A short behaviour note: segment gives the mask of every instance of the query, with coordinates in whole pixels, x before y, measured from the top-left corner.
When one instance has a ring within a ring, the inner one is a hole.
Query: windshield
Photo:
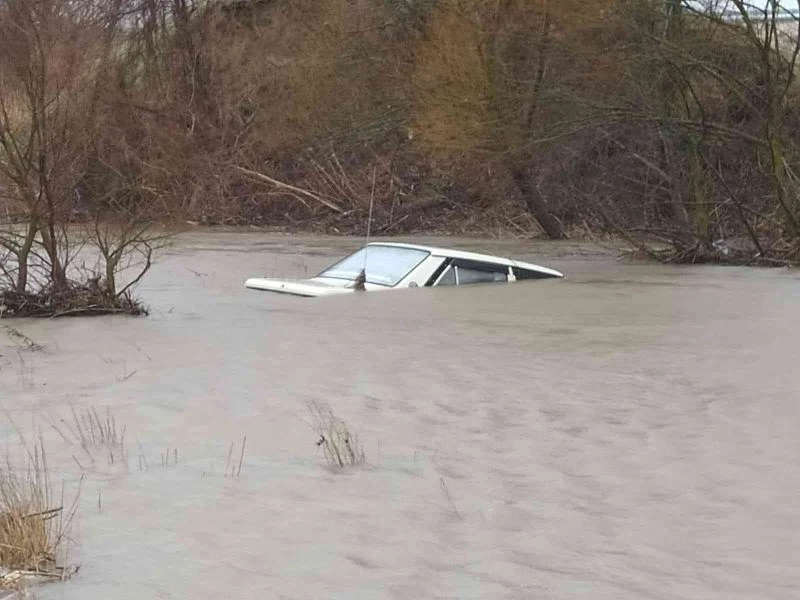
[[[365,247],[332,266],[318,275],[320,277],[354,280],[365,266],[366,259],[366,282],[375,284],[392,287],[400,281],[429,255],[429,252],[418,249],[377,245]]]

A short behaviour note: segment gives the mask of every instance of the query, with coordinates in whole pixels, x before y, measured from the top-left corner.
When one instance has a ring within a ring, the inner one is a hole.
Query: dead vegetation
[[[93,280],[87,283],[68,281],[59,288],[49,287],[33,291],[18,292],[13,290],[0,291],[0,302],[5,309],[0,314],[0,318],[39,317],[55,317],[116,314],[146,315],[148,311],[142,302],[127,291],[119,295],[111,295],[97,285],[97,281]]]
[[[119,426],[109,407],[102,413],[90,406],[79,410],[72,406],[70,418],[49,419],[49,423],[53,430],[67,443],[71,446],[80,448],[80,453],[71,455],[73,460],[83,473],[109,467],[128,471],[128,451],[126,438],[127,426]],[[140,471],[143,458],[139,454]]]
[[[101,417],[97,410],[92,407],[79,414],[73,407],[72,411],[74,431],[80,441],[82,448],[91,456],[94,449],[100,448],[108,458],[109,464],[113,465],[117,462],[121,462],[127,466],[127,448],[125,440],[126,426],[118,427],[116,419],[107,407],[105,414]]]
[[[227,457],[224,472],[224,477],[239,477],[241,473],[247,439],[244,435],[239,449],[238,456],[238,462],[237,460],[233,442],[231,443]]]
[[[68,0],[5,0],[0,6],[0,192],[0,317],[49,316],[144,312],[129,292],[151,267],[153,250],[159,246],[162,236],[153,232],[153,218],[165,214],[163,203],[142,201],[141,190],[132,189],[130,176],[108,163],[101,177],[96,165],[104,162],[106,150],[98,134],[108,99],[105,93],[110,80],[116,45],[122,42],[120,3],[88,2],[75,3]],[[122,270],[138,270],[130,284],[118,290],[117,280]],[[101,262],[89,270],[80,265],[88,256]]]
[[[68,555],[69,532],[77,505],[77,500],[70,506],[65,506],[63,490],[60,500],[56,500],[49,477],[44,443],[40,441],[28,455],[27,466],[22,469],[16,469],[9,460],[0,471],[0,567],[5,570],[0,580],[0,587],[17,589],[27,581],[43,578],[63,579],[73,574],[76,569],[67,563]]]
[[[310,403],[309,410],[313,419],[314,427],[319,437],[315,445],[322,448],[325,459],[328,465],[335,468],[344,468],[365,464],[365,453],[356,436],[349,428],[345,422],[335,416],[330,408],[317,403]]]
[[[597,0],[588,10],[581,0],[512,0],[491,3],[480,0],[230,2],[191,0],[73,3],[66,0],[7,0],[3,5],[0,112],[0,242],[5,288],[20,293],[65,288],[77,247],[65,224],[89,224],[81,243],[101,256],[97,282],[114,310],[136,310],[116,283],[116,275],[130,257],[146,272],[159,242],[151,223],[178,217],[204,224],[252,224],[289,229],[364,234],[372,203],[374,234],[414,232],[506,234],[522,237],[616,236],[656,260],[788,264],[800,257],[800,159],[797,63],[799,18],[781,11],[778,0],[765,0],[759,8],[741,0],[701,3],[684,0]],[[94,313],[110,308],[92,295],[84,298]],[[20,43],[21,39],[43,40],[39,49]]]

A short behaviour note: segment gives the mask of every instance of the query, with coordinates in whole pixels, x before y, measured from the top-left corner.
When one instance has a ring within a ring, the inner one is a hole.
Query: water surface
[[[54,480],[67,480],[67,496],[85,470],[70,559],[83,565],[74,580],[41,589],[42,599],[235,598],[239,599],[578,598],[790,599],[800,597],[800,459],[799,276],[794,270],[630,265],[590,246],[439,239],[440,244],[509,255],[563,270],[567,279],[457,288],[419,289],[306,300],[243,289],[244,278],[261,275],[310,276],[361,244],[361,240],[202,232],[182,236],[138,290],[151,306],[151,316],[6,322],[47,348],[29,353],[0,332],[0,398],[7,417],[0,431],[10,454],[20,445],[10,421],[31,437],[37,428],[45,439]],[[370,465],[340,474],[326,468],[310,424],[308,401],[326,403],[360,435]],[[93,467],[84,451],[64,431],[71,412],[91,406],[109,412],[126,431],[128,466],[97,456]],[[248,438],[240,477],[223,476],[232,443],[237,454],[244,435]]]

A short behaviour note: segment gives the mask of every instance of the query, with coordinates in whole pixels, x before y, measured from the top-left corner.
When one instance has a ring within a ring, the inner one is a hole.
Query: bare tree
[[[4,0],[0,5],[0,245],[8,252],[1,266],[8,282],[4,302],[7,306],[12,291],[20,308],[26,306],[35,312],[60,310],[59,303],[69,303],[71,313],[81,309],[74,302],[76,295],[96,310],[98,303],[71,265],[76,256],[86,249],[87,239],[75,224],[76,214],[93,210],[99,198],[86,196],[83,183],[102,132],[101,118],[109,97],[109,81],[113,75],[115,45],[123,13],[121,0],[110,2],[72,2],[68,0]],[[116,273],[124,256],[138,244],[150,245],[138,218],[136,226],[115,230],[119,238],[95,236],[96,246],[106,261],[105,275]],[[112,310],[118,297],[113,280],[105,282],[108,293],[101,308]],[[147,251],[147,269],[153,256]]]
[[[694,260],[705,257],[746,259],[747,251],[734,251],[717,240],[742,233],[749,239],[757,260],[796,259],[800,248],[800,206],[795,164],[800,157],[797,146],[797,57],[800,50],[800,23],[797,16],[782,9],[779,0],[769,0],[757,7],[741,0],[703,3],[673,0],[649,3],[649,18],[637,21],[637,54],[630,58],[632,78],[626,82],[625,104],[608,102],[606,114],[616,122],[637,123],[656,135],[648,156],[616,141],[665,191],[666,202],[659,222],[654,226],[644,225],[644,232],[665,236],[683,259]],[[763,239],[759,224],[768,225],[767,239]],[[648,86],[645,73],[652,75]]]
[[[607,2],[597,2],[594,12],[571,0],[561,2],[509,0],[488,3],[465,0],[446,0],[440,3],[430,22],[427,38],[417,53],[415,84],[418,91],[417,129],[421,143],[436,155],[449,155],[451,159],[489,163],[493,177],[510,180],[530,213],[547,236],[554,239],[566,237],[565,228],[555,215],[558,211],[538,182],[546,168],[546,148],[586,125],[587,111],[571,100],[573,85],[591,69],[599,70],[592,57],[596,49],[592,40],[593,24]]]

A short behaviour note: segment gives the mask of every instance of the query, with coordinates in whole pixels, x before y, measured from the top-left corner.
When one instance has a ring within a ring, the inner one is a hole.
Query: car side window
[[[452,285],[465,285],[479,283],[504,282],[508,281],[508,271],[507,267],[485,263],[478,263],[471,261],[465,264],[454,261],[442,274],[436,282],[435,286]]]
[[[457,272],[457,279],[458,285],[462,285],[478,283],[503,282],[507,281],[507,272],[503,272],[469,268],[460,266],[456,266]]]
[[[451,265],[447,267],[447,268],[437,281],[435,284],[437,286],[456,285],[456,276],[454,267]]]

